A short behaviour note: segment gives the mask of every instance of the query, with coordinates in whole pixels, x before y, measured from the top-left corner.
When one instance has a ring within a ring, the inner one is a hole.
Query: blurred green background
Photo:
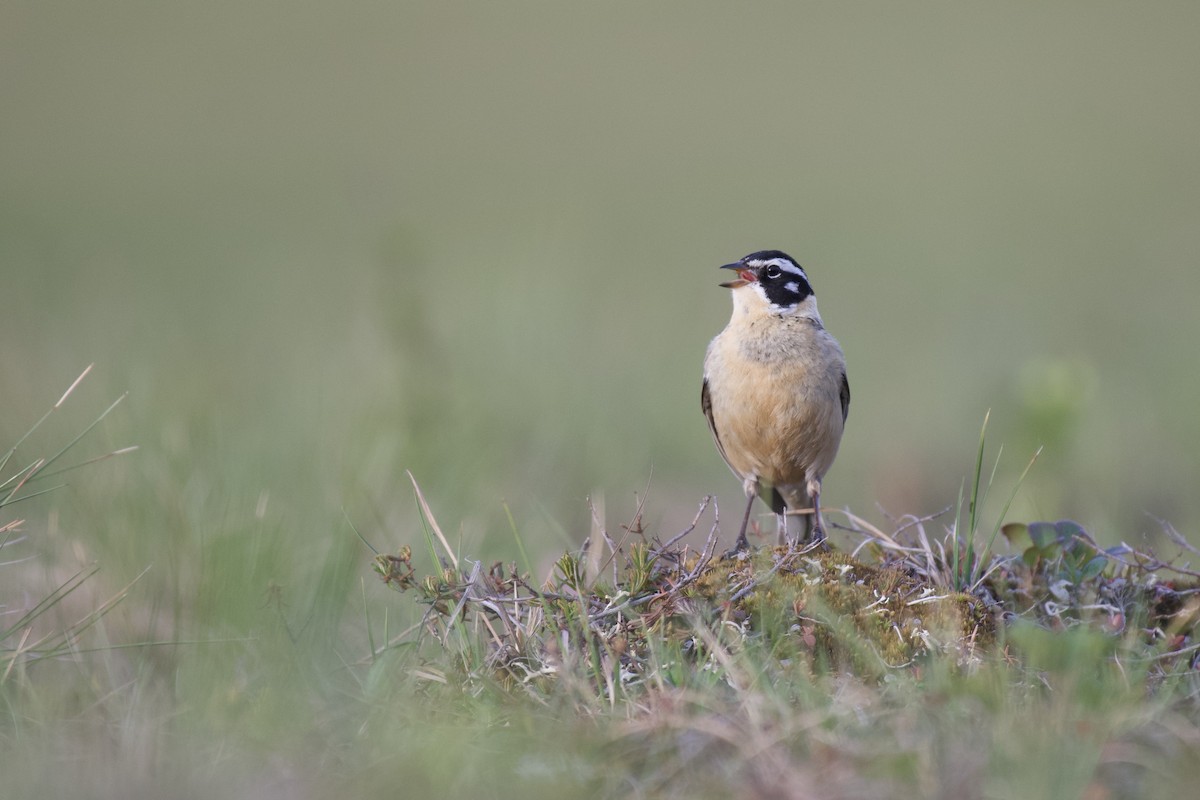
[[[420,524],[404,470],[416,474],[440,520],[474,556],[514,557],[505,503],[526,540],[549,551],[588,533],[587,496],[602,498],[610,525],[628,519],[646,483],[651,530],[679,531],[705,493],[716,493],[731,519],[741,491],[713,449],[698,406],[701,355],[730,312],[715,268],[757,248],[785,248],[810,270],[826,321],[846,350],[854,396],[847,434],[824,499],[875,520],[949,506],[972,465],[981,419],[991,407],[990,454],[1005,446],[998,482],[1005,491],[1039,443],[1048,448],[1020,494],[1014,517],[1076,517],[1104,540],[1135,539],[1158,528],[1148,511],[1189,531],[1200,517],[1196,290],[1200,249],[1200,7],[1193,3],[830,4],[239,3],[5,3],[0,9],[0,375],[4,440],[13,441],[90,361],[98,364],[78,403],[81,420],[125,389],[131,393],[92,449],[138,443],[142,450],[47,501],[90,556],[133,572],[185,541],[240,525],[280,525],[299,549],[349,537],[341,509],[382,548],[415,540]]]
[[[129,396],[67,461],[136,443],[140,451],[69,475],[70,487],[4,510],[24,517],[27,540],[4,550],[2,608],[29,608],[80,565],[98,563],[102,572],[54,610],[68,625],[146,569],[126,600],[83,644],[99,651],[0,682],[5,796],[135,796],[170,784],[180,796],[223,796],[230,781],[254,796],[295,796],[296,782],[323,775],[328,796],[353,796],[343,781],[409,782],[427,796],[502,796],[488,764],[561,735],[535,720],[506,739],[459,710],[439,736],[407,718],[412,677],[380,660],[367,678],[368,631],[397,633],[418,611],[377,582],[347,519],[382,550],[413,543],[423,572],[429,567],[407,469],[419,480],[440,522],[466,558],[518,559],[508,512],[541,577],[553,556],[586,537],[591,496],[613,531],[649,484],[645,525],[654,534],[682,530],[704,494],[717,494],[728,527],[742,494],[713,447],[698,405],[701,357],[730,314],[717,267],[758,248],[784,248],[808,267],[827,323],[846,349],[854,398],[846,437],[822,499],[889,528],[888,516],[931,513],[955,502],[990,407],[989,460],[1004,446],[991,517],[1035,448],[1046,446],[1010,514],[1015,519],[1075,517],[1105,542],[1154,535],[1161,516],[1189,535],[1200,519],[1196,288],[1200,287],[1200,4],[1170,3],[263,3],[2,2],[0,19],[0,443],[14,443],[90,362],[97,368],[9,466],[54,452],[123,391]],[[130,642],[178,643],[127,650],[105,649]]]

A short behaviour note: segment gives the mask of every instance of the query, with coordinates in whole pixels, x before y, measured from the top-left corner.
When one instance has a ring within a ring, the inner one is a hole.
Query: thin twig
[[[703,499],[695,516],[692,521],[684,530],[677,534],[657,548],[651,551],[653,555],[658,555],[672,547],[672,546],[692,532],[696,528],[701,517],[713,499],[713,495],[706,495]]]
[[[1159,524],[1164,534],[1173,542],[1181,548],[1196,555],[1200,555],[1200,550],[1188,542],[1174,527],[1169,521],[1147,514]]]

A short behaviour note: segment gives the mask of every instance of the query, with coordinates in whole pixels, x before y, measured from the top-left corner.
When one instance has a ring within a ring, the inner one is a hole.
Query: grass
[[[720,556],[718,503],[705,497],[680,531],[654,530],[644,495],[627,524],[610,529],[597,507],[585,547],[560,551],[539,576],[540,553],[506,511],[508,559],[489,564],[467,553],[410,474],[415,536],[389,552],[370,552],[382,537],[342,511],[322,549],[296,548],[262,492],[254,493],[249,512],[174,545],[191,556],[160,569],[147,557],[131,582],[91,565],[40,591],[33,560],[1,567],[11,586],[43,592],[26,600],[7,588],[0,754],[6,797],[88,791],[99,798],[147,794],[314,797],[401,793],[423,796],[848,797],[1135,797],[1187,793],[1197,776],[1197,577],[1185,560],[1197,553],[1167,524],[1168,555],[1122,545],[1105,548],[1073,521],[980,524],[990,480],[982,480],[983,436],[965,512],[938,531],[938,516],[901,518],[886,530],[846,511],[831,551],[768,547],[733,561]],[[38,486],[82,436],[29,460],[5,478],[11,501],[46,502]],[[42,422],[17,443],[28,450]],[[79,473],[100,482],[105,466]],[[183,490],[168,506],[188,506]]]
[[[35,601],[11,608],[5,606],[0,628],[0,685],[18,675],[32,662],[75,654],[79,638],[127,595],[129,586],[123,588],[96,608],[88,611],[79,618],[60,626],[45,626],[46,618],[98,571],[95,566],[83,568],[67,577]],[[20,448],[68,399],[93,368],[90,364],[66,390],[54,405],[35,423],[0,458],[0,514],[8,514],[11,507],[64,487],[62,483],[46,485],[48,479],[57,478],[75,469],[134,451],[137,447],[125,447],[64,468],[58,463],[116,408],[124,397],[119,397],[93,421],[49,456],[38,457],[18,468],[10,469],[10,464]],[[25,519],[0,517],[0,553],[14,550],[27,539],[21,532]],[[0,562],[0,568],[21,563],[21,559]]]
[[[991,553],[1003,522],[1021,486],[1041,452],[1040,446],[1015,482],[1011,491],[980,551],[976,551],[979,536],[980,516],[1000,464],[1001,449],[986,484],[981,483],[988,423],[990,416],[990,409],[985,415],[981,428],[978,451],[967,508],[967,517],[963,517],[963,497],[960,489],[954,524],[950,539],[950,581],[953,587],[961,591],[974,591],[984,577],[983,567],[989,563]]]
[[[425,507],[438,570],[422,577],[409,549],[375,559],[384,583],[420,597],[427,610],[420,626],[375,655],[405,690],[481,721],[488,737],[505,742],[508,729],[536,727],[548,737],[510,763],[510,769],[533,762],[558,791],[662,797],[778,796],[1127,797],[1186,792],[1197,771],[1195,627],[1200,620],[1200,583],[1193,572],[1124,546],[1101,551],[1077,523],[1057,523],[1057,548],[998,557],[961,593],[934,576],[955,577],[945,552],[959,543],[954,527],[946,533],[947,547],[929,548],[923,520],[908,520],[895,532],[880,535],[852,516],[863,562],[841,552],[776,548],[734,561],[717,556],[715,521],[707,536],[687,542],[711,504],[705,500],[691,528],[665,542],[645,531],[638,516],[617,535],[598,529],[581,552],[565,554],[538,587],[512,565],[485,566],[456,556]],[[391,694],[377,708],[384,714],[397,699]]]

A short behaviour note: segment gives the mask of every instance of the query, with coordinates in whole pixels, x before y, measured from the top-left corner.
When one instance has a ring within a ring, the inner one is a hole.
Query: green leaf
[[[1057,529],[1053,523],[1045,522],[1034,522],[1028,524],[1028,532],[1033,545],[1040,550],[1045,548],[1057,540]]]
[[[1077,522],[1070,520],[1061,520],[1053,524],[1057,535],[1058,540],[1063,543],[1075,541],[1088,541],[1090,538],[1085,529]]]
[[[1016,549],[1023,550],[1027,547],[1032,544],[1028,526],[1023,523],[1007,523],[1002,526],[1001,531],[1011,546]]]
[[[1089,580],[1099,575],[1106,567],[1108,563],[1107,557],[1103,555],[1097,555],[1090,560],[1083,568],[1081,572],[1081,580]]]

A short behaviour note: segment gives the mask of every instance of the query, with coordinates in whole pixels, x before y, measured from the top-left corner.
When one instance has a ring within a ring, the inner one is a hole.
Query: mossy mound
[[[677,544],[687,532],[662,543],[634,523],[619,544],[601,532],[581,550],[560,556],[551,575],[537,587],[513,565],[460,562],[449,551],[438,575],[417,576],[409,550],[376,559],[376,570],[395,589],[416,591],[429,608],[422,631],[456,653],[468,680],[485,679],[534,689],[571,677],[609,697],[644,683],[672,684],[689,676],[671,671],[680,664],[727,674],[712,659],[754,648],[771,664],[815,672],[847,672],[872,681],[936,655],[965,668],[1001,648],[1003,658],[1019,657],[1005,631],[1018,623],[1052,632],[1081,627],[1139,648],[1163,670],[1195,669],[1200,646],[1193,643],[1200,620],[1200,591],[1195,574],[1124,546],[1103,550],[1075,523],[1033,523],[1007,536],[1025,549],[1013,555],[979,557],[950,538],[933,548],[921,531],[918,544],[902,545],[895,536],[866,540],[858,549],[865,559],[825,546],[764,548],[745,553],[718,555],[713,532],[700,550]]]

